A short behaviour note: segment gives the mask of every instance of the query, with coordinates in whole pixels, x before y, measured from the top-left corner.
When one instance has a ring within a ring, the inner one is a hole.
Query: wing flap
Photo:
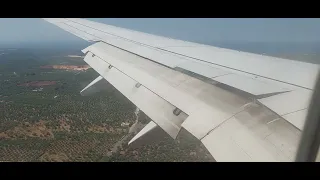
[[[84,60],[111,84],[140,109],[147,115],[165,131],[172,137],[175,138],[180,130],[180,125],[184,120],[186,118],[186,114],[182,113],[177,116],[172,113],[176,107],[172,105],[146,88],[138,82],[123,73],[114,67],[110,64],[101,59],[96,56],[92,57],[93,53],[88,52]]]
[[[194,78],[189,77],[184,74],[167,68],[147,60],[142,59],[127,52],[119,51],[109,45],[99,42],[83,50],[83,52],[91,52],[103,59],[113,66],[156,94],[184,112],[190,116],[186,121],[185,128],[199,138],[201,138],[212,129],[239,111],[249,101],[233,94]],[[165,74],[171,75],[171,79],[164,78]],[[102,68],[100,67],[92,67],[95,69]],[[204,118],[199,119],[201,116]],[[159,125],[158,122],[154,121]]]
[[[301,130],[303,130],[304,124],[307,116],[308,110],[309,109],[305,109],[301,110],[291,113],[281,116],[288,121],[296,127]]]
[[[203,108],[199,108],[199,109],[189,116],[186,120],[182,125],[183,129],[184,128],[192,134],[198,139],[200,140],[202,138],[209,132],[213,129],[217,127],[230,118],[235,114],[222,111],[221,110],[212,108],[208,109]],[[199,116],[200,117],[202,118],[200,120]]]
[[[193,61],[193,60],[178,65],[177,67],[190,71],[208,78],[233,88],[239,90],[246,92],[252,95],[257,97],[261,95],[264,95],[277,93],[291,91],[297,88],[297,87],[285,85],[282,83],[277,83],[274,81],[259,77],[248,74],[242,73],[238,73],[229,69],[229,70],[225,68],[216,66],[208,63]]]
[[[102,59],[103,59],[114,66],[122,72],[129,76],[133,79],[137,81],[161,97],[175,106],[180,108],[184,112],[192,112],[194,106],[198,106],[199,102],[194,98],[187,95],[189,94],[182,92],[171,86],[169,86],[168,82],[165,82],[159,78],[156,77],[169,71],[174,71],[165,67],[136,56],[132,54],[121,51],[113,50],[109,49],[113,47],[104,43],[99,42],[83,50],[83,52],[89,51],[97,55]],[[149,67],[151,70],[158,69],[154,75],[152,71],[148,71]]]
[[[274,111],[281,116],[290,113],[300,110],[308,108],[310,100],[312,93],[312,91],[304,90],[300,91],[294,91],[273,96],[257,100],[266,106]]]
[[[177,67],[182,68],[184,69],[198,74],[209,78],[213,78],[221,76],[228,74],[230,74],[230,72],[213,67],[209,64],[205,64],[200,62],[189,61],[178,65]]]
[[[314,83],[318,73],[319,69],[319,65],[296,61],[266,56],[250,53],[209,46],[200,45],[196,47],[173,47],[163,48],[163,49],[189,57],[205,61],[220,66],[226,67],[240,71],[267,78],[299,86],[310,89],[313,89]]]
[[[275,85],[265,82],[251,78],[239,75],[232,74],[228,74],[226,75],[213,78],[212,79],[219,82],[235,88],[249,93],[256,96],[268,94],[275,93],[290,91],[290,89],[287,89],[280,86]]]
[[[290,92],[289,92],[257,100],[261,103],[276,113],[283,118],[287,120],[295,126],[301,130],[305,121],[306,113],[309,106],[310,100],[312,95],[312,91],[304,90],[298,90]],[[298,111],[303,111],[298,113],[297,114]]]
[[[287,122],[283,119],[279,119],[276,115],[269,111],[265,108],[260,106],[250,106],[243,111],[226,121],[218,127],[216,128],[201,140],[202,142],[217,161],[290,161],[294,161],[297,146],[299,142],[300,131]]]

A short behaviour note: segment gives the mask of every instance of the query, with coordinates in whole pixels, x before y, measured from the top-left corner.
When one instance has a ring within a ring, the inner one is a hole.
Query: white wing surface
[[[293,161],[315,82],[319,69],[318,65],[290,60],[248,53],[162,37],[81,19],[44,19],[85,40],[95,42],[82,51],[86,54],[84,60],[101,75],[87,86],[84,91],[104,78],[153,120],[133,140],[137,139],[144,134],[159,126],[173,138],[177,136],[181,128],[185,129],[202,142],[217,161]]]

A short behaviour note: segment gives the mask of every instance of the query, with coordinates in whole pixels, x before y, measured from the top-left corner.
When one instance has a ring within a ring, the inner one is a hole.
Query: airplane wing
[[[182,127],[202,142],[216,161],[294,161],[296,151],[319,69],[319,65],[221,48],[158,36],[95,22],[83,19],[44,19],[47,21],[85,40],[93,42],[90,46],[81,51],[86,54],[84,60],[101,75],[80,92],[83,93],[91,86],[104,79],[111,84],[148,116],[153,120],[133,138],[130,143],[158,126],[160,127],[173,138],[177,137]]]

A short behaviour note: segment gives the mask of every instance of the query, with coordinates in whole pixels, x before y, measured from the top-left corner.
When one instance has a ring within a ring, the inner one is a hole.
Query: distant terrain
[[[94,79],[99,75],[83,61],[83,53],[75,54],[73,50],[49,49],[12,49],[1,48],[0,52],[4,53],[0,57],[0,161],[57,161],[61,162],[76,161],[83,161],[87,162],[96,161],[215,161],[205,148],[191,135],[184,131],[175,141],[165,133],[161,132],[157,142],[128,148],[127,143],[135,135],[128,133],[130,128],[135,121],[136,117],[134,113],[135,106],[119,92],[109,84],[108,90],[89,96],[81,96],[79,92]],[[146,116],[141,125],[143,126],[151,120]]]

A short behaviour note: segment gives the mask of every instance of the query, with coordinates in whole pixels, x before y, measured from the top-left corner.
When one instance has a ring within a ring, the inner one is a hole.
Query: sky
[[[248,19],[238,18],[217,19],[211,18],[197,18],[189,19],[167,18],[139,18],[88,18],[88,19],[117,26],[145,32],[189,41],[206,43],[235,41],[236,42],[320,42],[320,18],[284,19],[280,18],[268,19],[252,18]],[[33,43],[81,43],[85,41],[41,19],[23,18],[18,19],[8,18],[0,18],[0,44]]]

